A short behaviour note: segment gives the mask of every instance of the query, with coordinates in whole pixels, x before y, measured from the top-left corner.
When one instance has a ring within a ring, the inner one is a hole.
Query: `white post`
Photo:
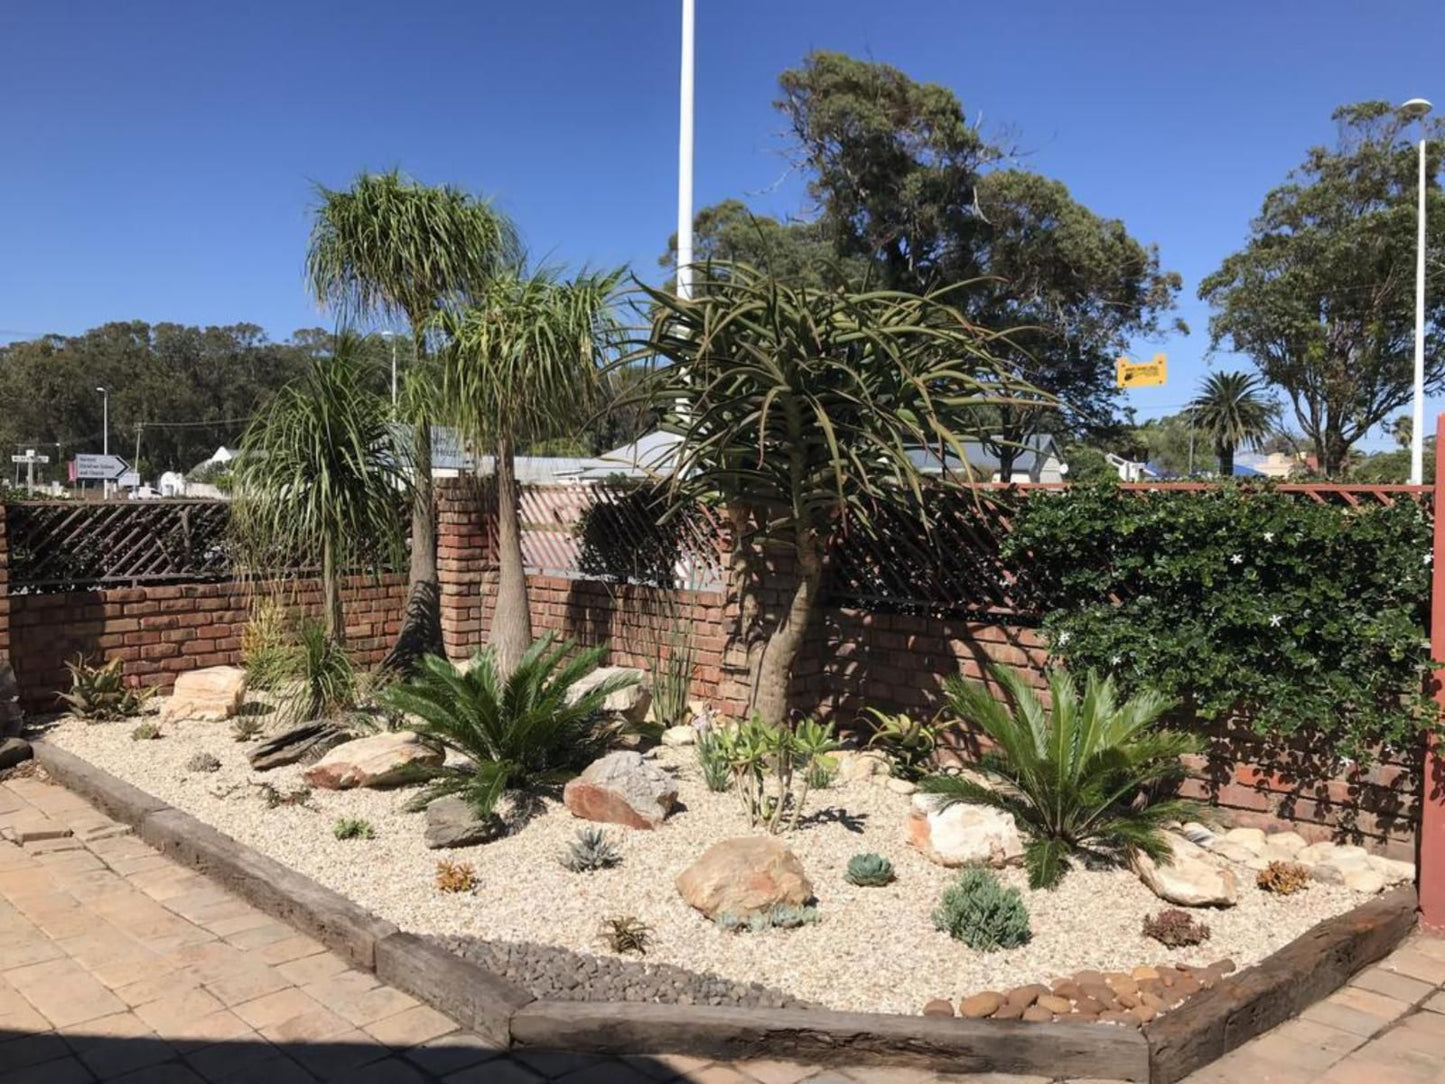
[[[108,456],[109,425],[108,420],[108,403],[109,393],[107,388],[97,388],[103,394],[103,454]],[[103,497],[108,498],[110,494],[110,484],[108,479],[103,482]]]
[[[677,296],[689,300],[693,295],[693,213],[692,209],[693,169],[694,33],[694,0],[682,0],[682,46],[680,92],[680,121],[678,171],[677,244]]]
[[[1424,355],[1425,315],[1426,233],[1426,140],[1422,137],[1419,143],[1419,182],[1418,187],[1416,293],[1414,373],[1414,395],[1412,421],[1411,484],[1418,485],[1423,484],[1423,455],[1425,430],[1424,407],[1425,361]],[[1437,458],[1441,453],[1441,449],[1436,450]]]

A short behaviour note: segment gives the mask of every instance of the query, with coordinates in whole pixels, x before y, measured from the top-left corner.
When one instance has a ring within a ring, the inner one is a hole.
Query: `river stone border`
[[[650,1003],[540,1000],[520,986],[430,940],[401,931],[342,896],[79,758],[41,740],[33,743],[35,758],[53,778],[179,862],[203,872],[272,916],[289,922],[385,981],[416,997],[497,1045],[615,1054],[683,1054],[730,1059],[770,1058],[853,1065],[913,1066],[954,1072],[1035,1074],[1049,1077],[1122,1079],[1153,1084],[1171,1084],[1338,989],[1357,971],[1390,952],[1415,925],[1415,889],[1403,886],[1314,927],[1254,967],[1222,980],[1140,1030],[1105,1024],[1034,1023],[788,1008],[758,1008]]]

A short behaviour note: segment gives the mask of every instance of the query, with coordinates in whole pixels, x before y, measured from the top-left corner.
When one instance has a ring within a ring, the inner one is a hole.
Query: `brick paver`
[[[723,1064],[681,1055],[607,1058],[563,1052],[498,1053],[442,1015],[235,897],[199,874],[175,864],[65,789],[31,778],[0,782],[0,1084],[88,1084],[110,1080],[144,1084],[286,1084],[331,1080],[376,1084],[444,1081],[448,1084],[934,1084],[1047,1084],[1044,1077],[942,1074],[904,1068],[838,1069],[773,1060]],[[1445,1084],[1445,942],[1418,936],[1310,1011],[1189,1078],[1189,1084],[1248,1081],[1252,1084]]]

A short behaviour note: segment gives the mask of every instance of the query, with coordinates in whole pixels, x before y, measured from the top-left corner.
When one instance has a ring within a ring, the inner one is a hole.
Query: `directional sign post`
[[[1126,357],[1121,357],[1116,360],[1116,387],[1123,388],[1165,385],[1167,376],[1167,360],[1165,354],[1159,353],[1148,363],[1133,363]]]
[[[74,459],[74,479],[79,480],[99,480],[109,482],[115,481],[129,469],[129,465],[121,457],[113,455],[79,454]]]
[[[34,449],[27,449],[23,455],[11,455],[12,463],[24,463],[27,467],[27,495],[34,496],[34,468],[37,463],[48,464],[51,459],[46,455],[38,455]]]

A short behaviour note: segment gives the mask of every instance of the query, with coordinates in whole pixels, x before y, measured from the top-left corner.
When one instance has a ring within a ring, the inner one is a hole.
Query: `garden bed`
[[[354,900],[379,916],[487,964],[544,999],[642,1001],[767,1008],[804,1003],[845,1011],[917,1013],[934,997],[954,1002],[983,989],[1001,990],[1086,969],[1121,971],[1166,960],[1202,966],[1226,957],[1244,969],[1285,945],[1322,920],[1346,912],[1367,898],[1341,886],[1318,884],[1287,898],[1263,893],[1242,870],[1238,906],[1200,912],[1214,936],[1201,946],[1170,951],[1140,935],[1142,918],[1166,906],[1127,871],[1073,871],[1055,892],[1029,892],[1021,869],[1002,871],[1002,880],[1022,889],[1034,932],[1031,943],[1008,952],[978,953],[934,930],[930,916],[940,894],[956,875],[915,852],[903,839],[910,798],[873,782],[842,782],[813,795],[803,828],[782,837],[814,882],[821,919],[814,927],[759,933],[725,933],[687,906],[674,888],[674,877],[714,841],[749,833],[735,796],[707,791],[690,748],[657,750],[656,762],[677,776],[682,808],[655,832],[606,827],[624,857],[621,866],[589,875],[568,872],[556,861],[582,825],[556,799],[547,799],[505,839],[452,852],[426,849],[421,815],[403,811],[411,791],[313,791],[307,805],[268,807],[256,783],[266,782],[283,793],[302,784],[299,767],[254,773],[226,723],[186,722],[167,727],[160,741],[132,741],[130,723],[89,725],[66,719],[52,727],[46,739]],[[618,958],[598,943],[598,921],[610,915],[633,915],[654,929],[648,956]],[[869,850],[891,858],[899,878],[886,888],[860,888],[842,877],[849,857]],[[448,895],[433,886],[439,858],[472,864],[479,883],[473,893]],[[331,830],[338,817],[364,817],[375,828],[375,839],[340,841]],[[215,772],[189,771],[185,764],[200,751],[221,761]]]

